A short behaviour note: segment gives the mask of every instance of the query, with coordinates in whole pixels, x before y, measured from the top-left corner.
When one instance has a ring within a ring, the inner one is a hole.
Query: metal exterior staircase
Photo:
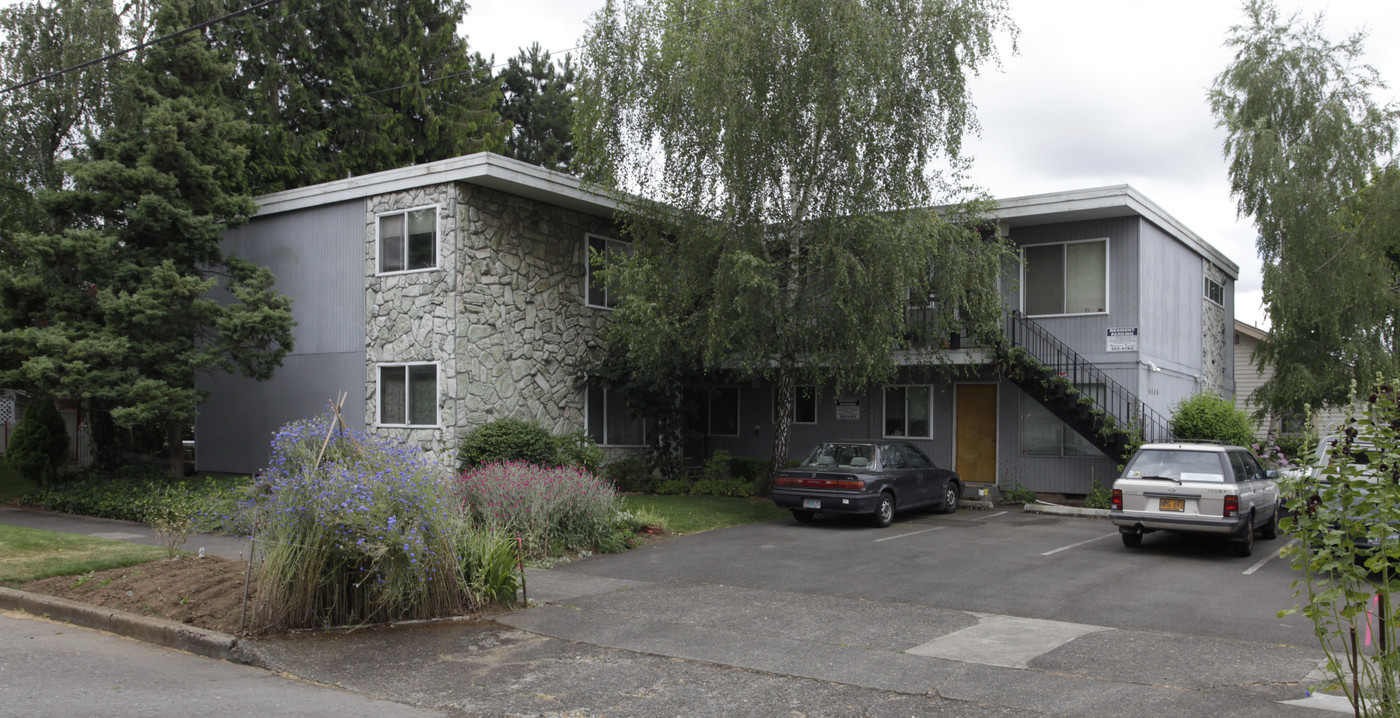
[[[1010,310],[1005,316],[1005,342],[995,350],[998,370],[1110,458],[1120,463],[1125,461],[1137,444],[1175,440],[1168,420],[1142,402],[1139,397],[1055,337],[1046,329],[1017,310]],[[1093,397],[1088,403],[1083,397]]]

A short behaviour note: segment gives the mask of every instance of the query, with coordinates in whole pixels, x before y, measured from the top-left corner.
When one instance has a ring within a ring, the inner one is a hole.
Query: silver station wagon
[[[1243,447],[1208,443],[1171,443],[1141,445],[1113,485],[1110,519],[1119,529],[1125,547],[1139,547],[1145,534],[1161,530],[1215,534],[1232,539],[1235,555],[1248,556],[1252,553],[1256,531],[1267,541],[1277,537],[1280,504],[1276,470],[1265,470],[1253,453]]]

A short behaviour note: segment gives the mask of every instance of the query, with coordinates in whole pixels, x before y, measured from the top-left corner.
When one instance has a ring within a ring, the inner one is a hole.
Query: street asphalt
[[[561,569],[528,572],[530,608],[494,616],[494,620],[444,621],[276,636],[228,637],[224,658],[445,715],[534,716],[1175,716],[1315,716],[1353,712],[1343,699],[1309,692],[1322,681],[1318,648],[950,609],[927,605],[739,586],[669,576],[621,578],[609,575],[612,556],[595,556]],[[140,524],[0,507],[0,523],[151,543],[155,537]],[[185,548],[246,561],[247,544],[232,537],[195,536]],[[661,563],[705,547],[708,534],[695,534],[643,548]]]

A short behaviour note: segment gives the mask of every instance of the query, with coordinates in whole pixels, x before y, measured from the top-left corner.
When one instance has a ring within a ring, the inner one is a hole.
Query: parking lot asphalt
[[[528,576],[532,608],[496,616],[492,622],[446,622],[240,640],[245,660],[292,675],[454,715],[679,715],[1218,716],[1329,716],[1327,699],[1308,695],[1323,680],[1318,668],[1323,656],[1301,618],[1277,618],[1278,608],[1292,605],[1292,570],[1274,555],[1287,539],[1258,543],[1254,557],[1238,560],[1220,545],[1153,534],[1138,551],[1123,548],[1106,520],[1035,515],[1012,510],[902,516],[887,529],[871,529],[847,520],[777,521],[678,537],[622,554],[587,558]]]

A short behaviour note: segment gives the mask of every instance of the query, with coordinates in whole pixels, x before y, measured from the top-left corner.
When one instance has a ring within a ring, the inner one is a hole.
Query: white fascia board
[[[1239,266],[1225,255],[1130,185],[1113,186],[1027,196],[996,200],[997,207],[993,214],[996,220],[1009,222],[1012,226],[1029,223],[1035,220],[1072,221],[1077,215],[1085,219],[1138,215],[1154,223],[1223,270],[1233,281],[1239,278]]]
[[[260,216],[320,206],[439,184],[462,182],[490,188],[595,215],[609,217],[617,208],[617,203],[606,195],[581,188],[579,179],[568,175],[491,153],[477,153],[430,163],[416,165],[263,195],[255,198]]]

